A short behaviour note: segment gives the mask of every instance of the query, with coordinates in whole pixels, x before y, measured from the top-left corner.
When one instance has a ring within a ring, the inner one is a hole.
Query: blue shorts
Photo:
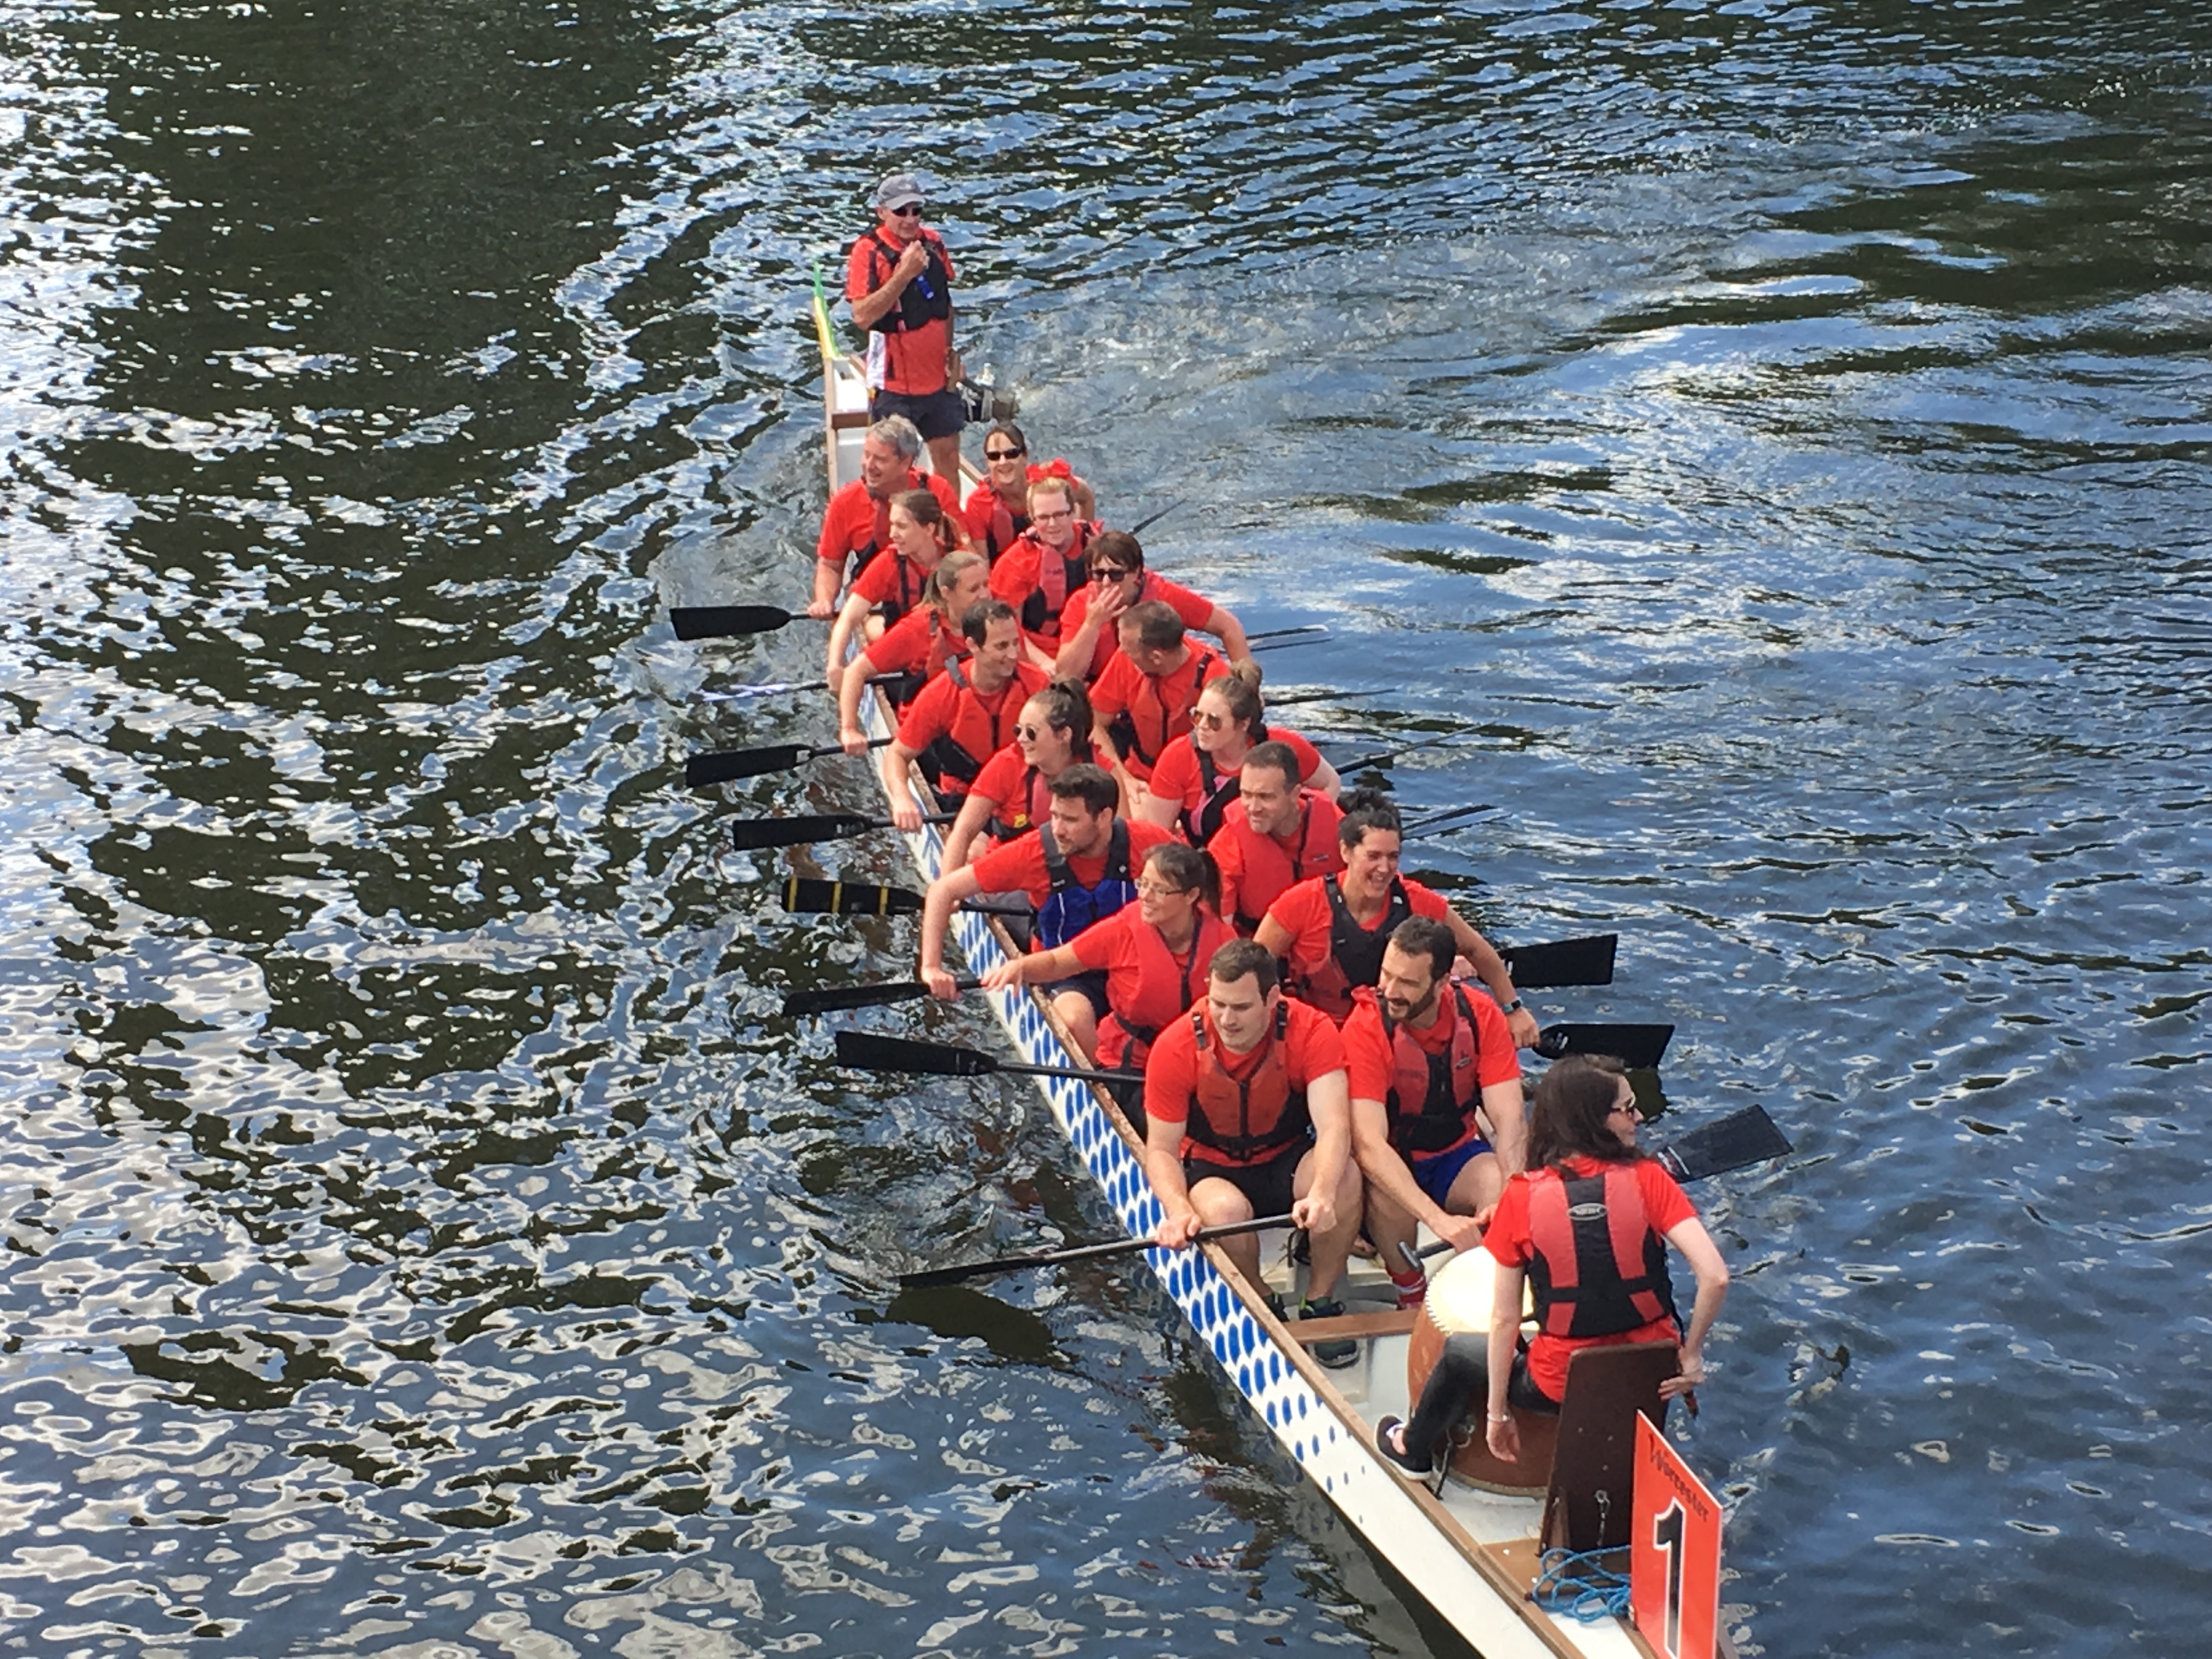
[[[1450,1188],[1460,1173],[1474,1158],[1493,1152],[1490,1143],[1478,1136],[1451,1150],[1430,1158],[1413,1158],[1409,1165],[1422,1191],[1441,1207],[1446,1206]]]
[[[1048,1000],[1070,991],[1082,995],[1091,1003],[1095,1018],[1103,1020],[1110,1012],[1107,998],[1108,973],[1105,969],[1089,970],[1038,988]]]

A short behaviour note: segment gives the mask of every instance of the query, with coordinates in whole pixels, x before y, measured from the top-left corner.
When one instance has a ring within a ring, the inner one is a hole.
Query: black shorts
[[[872,420],[881,420],[895,415],[904,416],[914,423],[925,441],[957,435],[964,424],[965,410],[958,395],[948,387],[939,392],[920,396],[878,390],[871,396],[870,414]]]
[[[1183,1169],[1188,1185],[1194,1188],[1203,1179],[1227,1180],[1244,1194],[1256,1218],[1287,1213],[1294,1201],[1294,1180],[1300,1162],[1311,1149],[1310,1141],[1300,1141],[1267,1162],[1253,1165],[1233,1165],[1217,1163],[1194,1155],[1184,1158]]]
[[[1107,998],[1108,970],[1099,969],[1084,972],[1039,988],[1048,1000],[1063,993],[1071,992],[1083,995],[1091,1005],[1095,1019],[1103,1019],[1110,1011]]]

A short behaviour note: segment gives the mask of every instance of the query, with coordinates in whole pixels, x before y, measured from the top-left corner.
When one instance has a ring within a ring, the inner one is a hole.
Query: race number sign
[[[1717,1502],[1646,1417],[1638,1413],[1632,1494],[1631,1596],[1635,1626],[1662,1659],[1714,1659],[1717,1626],[1722,1512]]]

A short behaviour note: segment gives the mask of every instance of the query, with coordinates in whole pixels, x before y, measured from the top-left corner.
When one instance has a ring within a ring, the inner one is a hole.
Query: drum
[[[1478,1249],[1459,1253],[1434,1276],[1411,1336],[1407,1364],[1408,1400],[1415,1405],[1450,1335],[1486,1334],[1491,1328],[1496,1261],[1486,1251]],[[1484,1490],[1517,1495],[1540,1494],[1548,1489],[1555,1452],[1559,1419],[1556,1415],[1526,1412],[1508,1404],[1517,1422],[1521,1439],[1520,1457],[1509,1464],[1491,1455],[1483,1428],[1486,1401],[1472,1398],[1465,1403],[1465,1419],[1453,1436],[1449,1474],[1454,1480]]]

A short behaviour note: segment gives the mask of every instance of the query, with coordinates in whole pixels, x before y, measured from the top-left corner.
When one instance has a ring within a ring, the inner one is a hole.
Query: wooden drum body
[[[1410,1338],[1407,1364],[1408,1399],[1416,1405],[1451,1335],[1486,1335],[1492,1320],[1495,1260],[1484,1250],[1460,1252],[1433,1278]],[[1520,1457],[1515,1463],[1502,1462],[1489,1452],[1484,1426],[1486,1401],[1471,1398],[1465,1406],[1468,1434],[1462,1444],[1455,1434],[1449,1469],[1449,1478],[1480,1489],[1517,1495],[1542,1494],[1548,1489],[1553,1467],[1559,1419],[1557,1415],[1526,1412],[1509,1403],[1520,1434]]]

